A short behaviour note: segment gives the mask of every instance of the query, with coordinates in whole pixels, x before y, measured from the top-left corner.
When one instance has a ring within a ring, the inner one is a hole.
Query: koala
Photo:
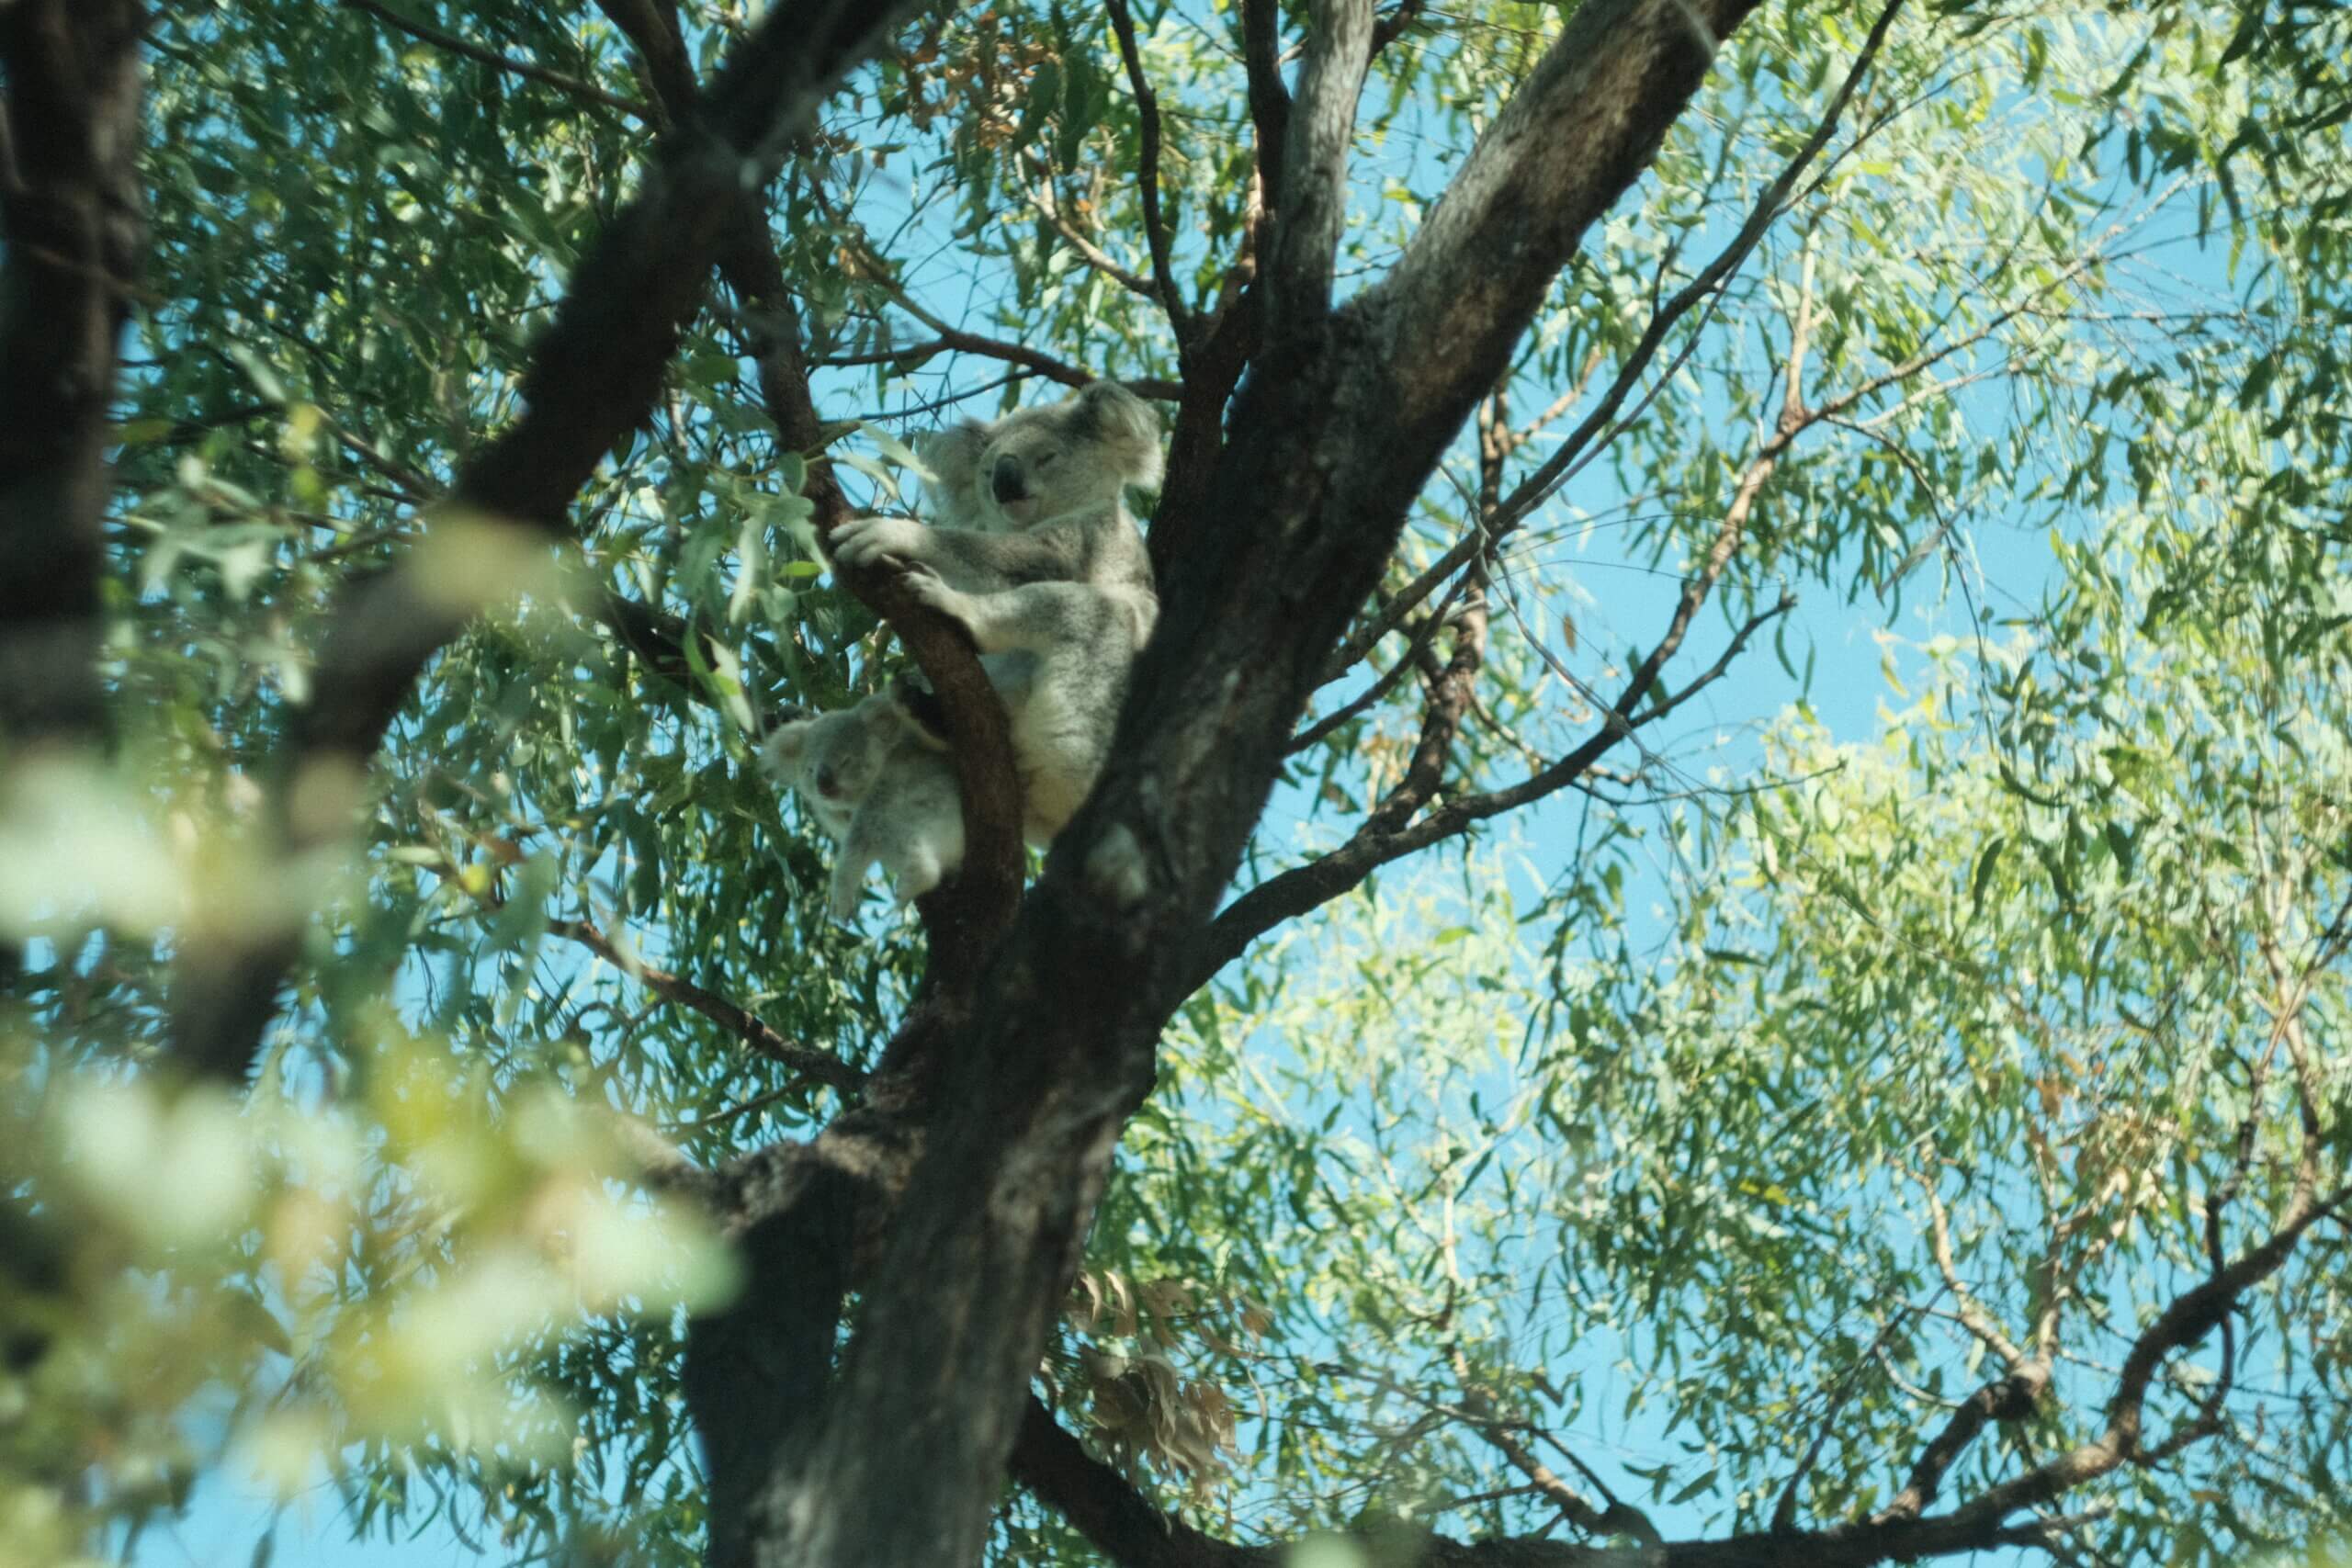
[[[763,746],[763,761],[778,778],[797,790],[819,823],[841,846],[831,881],[830,908],[835,919],[850,922],[858,913],[867,869],[878,860],[891,879],[896,900],[901,906],[932,890],[960,863],[965,847],[961,795],[949,759],[921,740],[899,704],[888,694],[869,697],[849,709],[789,721],[774,730]]]
[[[1019,411],[991,423],[968,423],[925,440],[922,455],[938,479],[930,494],[942,526],[883,516],[854,519],[836,531],[831,546],[839,559],[861,568],[888,559],[901,565],[917,601],[966,626],[1009,714],[1015,763],[1024,793],[1024,835],[1041,848],[1061,830],[1090,793],[1103,763],[1133,660],[1152,632],[1159,608],[1148,551],[1122,498],[1126,485],[1157,485],[1163,468],[1158,420],[1142,401],[1114,382],[1094,382],[1057,404]]]

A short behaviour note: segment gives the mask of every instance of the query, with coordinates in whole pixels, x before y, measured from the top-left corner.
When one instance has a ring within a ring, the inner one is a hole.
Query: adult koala
[[[1163,470],[1159,421],[1142,401],[1115,383],[1096,381],[1057,404],[1019,411],[991,423],[967,423],[927,439],[922,452],[939,482],[930,490],[942,526],[882,516],[854,519],[835,531],[831,547],[841,560],[861,568],[889,559],[902,565],[914,598],[967,627],[1010,715],[1014,759],[1024,795],[1024,834],[1041,848],[1061,830],[1086,798],[1102,769],[1133,661],[1157,622],[1158,604],[1147,549],[1122,498],[1126,485],[1156,486]]]

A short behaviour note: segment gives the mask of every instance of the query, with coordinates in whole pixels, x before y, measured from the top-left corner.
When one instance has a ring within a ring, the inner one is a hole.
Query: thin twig
[[[826,1053],[788,1040],[751,1012],[733,1002],[650,964],[623,949],[585,919],[557,919],[549,922],[549,931],[582,944],[666,999],[693,1010],[729,1031],[757,1052],[847,1096],[856,1093],[864,1085],[865,1074]]]
[[[1157,293],[1178,343],[1180,357],[1195,335],[1194,322],[1177,288],[1172,273],[1168,235],[1162,218],[1159,170],[1161,145],[1161,130],[1157,97],[1143,70],[1132,19],[1125,0],[1108,0],[1107,7],[1131,89],[1136,100],[1139,123],[1139,195]]]
[[[1029,190],[1030,199],[1035,209],[1088,265],[1137,296],[1159,303],[1159,296],[1152,281],[1116,262],[1070,223],[1061,211],[1049,181]]]
[[[497,52],[401,15],[376,0],[339,0],[344,6],[361,10],[397,28],[446,51],[477,61],[511,74],[534,80],[650,122],[656,118],[653,110],[642,102],[606,91],[592,84]]]

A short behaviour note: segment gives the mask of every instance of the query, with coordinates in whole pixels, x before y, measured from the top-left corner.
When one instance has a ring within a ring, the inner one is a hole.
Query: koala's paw
[[[837,868],[831,886],[828,907],[831,918],[844,925],[855,925],[863,904],[863,878],[845,875]]]
[[[1131,908],[1141,901],[1149,890],[1148,872],[1143,849],[1134,834],[1122,824],[1104,832],[1089,855],[1085,869],[1087,880],[1095,891],[1121,909]]]
[[[869,567],[888,556],[909,559],[922,553],[927,530],[923,525],[910,519],[878,516],[865,516],[849,520],[833,532],[831,542],[832,555],[841,562],[858,568]]]
[[[944,879],[944,868],[936,855],[925,851],[917,851],[907,857],[907,862],[893,874],[894,902],[902,908],[934,890]]]
[[[928,566],[919,562],[908,562],[905,568],[903,580],[910,596],[919,604],[970,629],[972,623],[970,597],[951,586]]]

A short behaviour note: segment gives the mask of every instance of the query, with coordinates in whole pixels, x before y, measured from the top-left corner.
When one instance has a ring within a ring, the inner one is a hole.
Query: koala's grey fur
[[[1025,836],[1042,847],[1060,831],[1086,797],[1101,771],[1135,656],[1150,636],[1159,609],[1147,547],[1122,499],[1126,485],[1157,485],[1162,470],[1159,420],[1142,401],[1114,382],[1095,382],[1057,404],[1019,411],[992,423],[969,423],[925,440],[922,453],[939,482],[929,491],[943,527],[882,516],[854,519],[836,531],[831,544],[840,559],[863,567],[888,558],[904,564],[912,595],[968,629],[1011,717],[1015,763],[1023,787]]]
[[[788,722],[773,731],[762,748],[767,767],[799,794],[818,822],[841,845],[831,885],[830,912],[843,922],[856,918],[868,868],[878,861],[889,875],[897,902],[902,906],[933,888],[960,863],[965,847],[961,797],[952,762],[920,739],[895,700],[876,694],[848,709]]]

